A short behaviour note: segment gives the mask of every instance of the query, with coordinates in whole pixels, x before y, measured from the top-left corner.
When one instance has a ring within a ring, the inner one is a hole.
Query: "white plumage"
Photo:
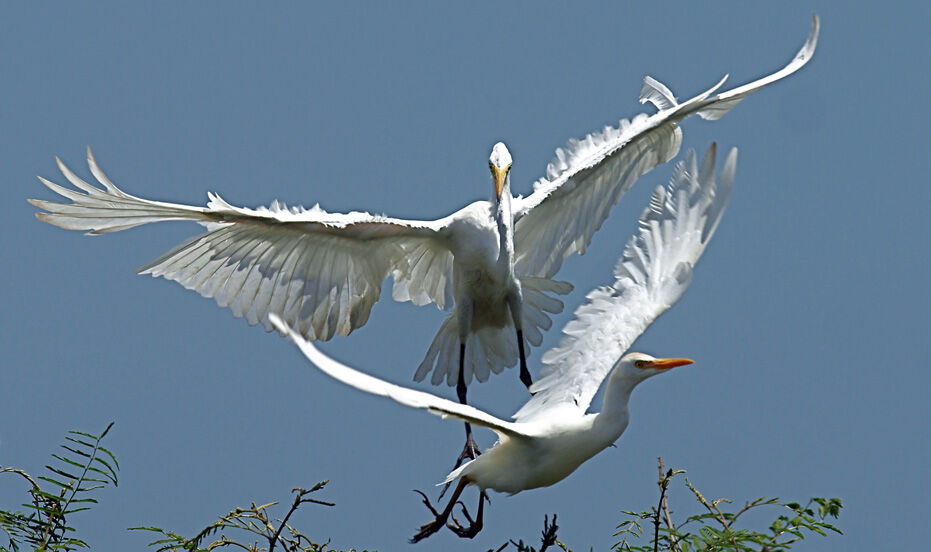
[[[393,299],[421,305],[433,303],[442,309],[455,300],[456,306],[441,327],[414,375],[419,382],[432,372],[431,383],[466,384],[518,363],[520,347],[538,346],[551,323],[550,314],[561,312],[562,302],[555,297],[569,292],[571,285],[551,280],[567,256],[583,251],[619,199],[639,176],[675,156],[682,140],[678,122],[694,113],[709,120],[719,118],[747,95],[798,70],[810,60],[817,42],[818,19],[814,16],[809,37],[794,59],[780,71],[735,89],[712,96],[722,83],[688,101],[678,103],[668,88],[648,76],[644,81],[640,102],[652,102],[659,111],[651,116],[644,114],[571,143],[559,150],[528,198],[510,196],[510,155],[501,143],[492,154],[493,178],[504,176],[491,200],[476,202],[444,218],[431,221],[403,220],[360,212],[330,213],[318,207],[289,209],[279,203],[256,209],[234,207],[212,193],[205,208],[142,199],[123,192],[106,177],[88,150],[88,165],[99,186],[86,183],[59,161],[57,166],[76,191],[41,179],[44,184],[71,203],[29,200],[43,211],[38,218],[63,228],[101,234],[159,221],[192,220],[208,229],[139,269],[141,273],[176,281],[230,309],[234,315],[270,330],[269,313],[275,313],[308,340],[327,340],[336,335],[345,335],[365,324],[386,277],[394,276]],[[455,360],[466,337],[469,345],[461,375]],[[514,339],[514,329],[524,331],[520,344]]]
[[[441,528],[466,484],[511,494],[553,484],[571,474],[578,466],[614,442],[625,430],[629,422],[628,400],[633,388],[645,379],[673,367],[691,363],[686,359],[658,359],[639,353],[624,354],[628,347],[657,317],[678,301],[690,282],[692,270],[715,231],[726,204],[736,170],[737,152],[734,148],[726,158],[718,183],[714,179],[715,148],[712,144],[699,168],[693,151],[675,169],[669,187],[656,190],[639,221],[639,232],[629,241],[615,270],[615,283],[593,290],[565,329],[561,344],[544,355],[542,377],[531,389],[537,392],[514,416],[515,422],[504,421],[476,408],[392,384],[354,370],[326,356],[275,317],[275,324],[289,335],[311,362],[334,378],[369,393],[389,397],[402,404],[493,429],[500,439],[491,449],[450,473],[445,482],[461,479],[447,509],[432,522],[424,526],[413,540],[420,540]],[[593,395],[607,378],[602,413],[586,414]],[[469,536],[481,528],[481,501],[478,521],[470,529],[452,526],[461,536]]]

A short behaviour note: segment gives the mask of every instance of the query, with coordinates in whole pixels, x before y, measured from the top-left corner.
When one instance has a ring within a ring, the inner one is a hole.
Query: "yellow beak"
[[[656,359],[648,363],[651,368],[663,370],[694,363],[692,360],[683,358],[671,358],[667,359]]]
[[[509,166],[503,169],[490,165],[494,181],[495,188],[496,192],[498,198],[500,198],[503,190],[504,185],[506,181],[507,175],[511,167]]]

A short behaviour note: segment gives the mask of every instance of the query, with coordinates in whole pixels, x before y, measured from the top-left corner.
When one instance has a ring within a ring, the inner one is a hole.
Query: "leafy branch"
[[[290,552],[330,552],[329,541],[322,543],[315,542],[287,522],[302,504],[311,503],[326,506],[334,506],[333,503],[311,498],[309,495],[322,489],[329,481],[322,481],[309,489],[297,488],[291,490],[295,495],[290,507],[281,519],[272,518],[268,510],[279,503],[275,502],[258,505],[253,502],[249,508],[236,508],[209,525],[192,537],[185,537],[176,533],[155,527],[133,527],[129,529],[153,532],[161,537],[148,545],[157,547],[156,552],[207,552],[222,548],[230,548],[254,552],[273,552],[279,543],[283,550]],[[246,533],[248,542],[244,542],[227,536],[225,530],[233,530],[237,533]],[[219,533],[219,538],[210,542],[206,542],[211,536]]]
[[[69,431],[65,438],[66,442],[59,446],[66,452],[50,455],[59,462],[45,465],[49,474],[34,478],[21,469],[0,466],[0,474],[16,475],[28,482],[31,503],[20,505],[27,509],[25,513],[17,511],[0,510],[0,528],[6,535],[7,547],[0,546],[0,552],[18,552],[24,544],[38,551],[57,550],[71,550],[90,547],[84,541],[73,536],[74,529],[69,523],[69,515],[87,510],[97,501],[92,492],[109,485],[117,486],[119,465],[116,457],[100,443],[113,426],[112,421],[100,435],[77,431]],[[47,490],[42,488],[39,480],[52,486]]]
[[[840,530],[825,520],[830,517],[836,519],[842,507],[841,500],[836,498],[812,498],[804,507],[796,502],[782,502],[778,499],[761,497],[747,503],[736,512],[725,511],[720,505],[732,503],[727,499],[721,498],[708,501],[688,478],[684,478],[685,485],[705,511],[691,516],[678,526],[674,524],[666,499],[666,490],[676,475],[685,474],[684,470],[665,470],[661,457],[659,463],[659,476],[660,500],[658,506],[648,511],[622,511],[629,519],[618,526],[619,541],[613,547],[614,552],[657,552],[660,548],[676,552],[711,551],[750,551],[765,552],[789,549],[795,543],[814,533],[824,536],[831,532],[841,534]],[[737,522],[745,512],[769,506],[781,508],[783,512],[763,531],[737,527]],[[640,522],[649,519],[654,524],[654,534],[651,543],[641,543],[643,532]],[[663,515],[664,527],[660,527],[661,511]]]
[[[549,547],[554,545],[558,546],[565,551],[569,550],[557,539],[558,526],[556,523],[557,516],[554,512],[551,524],[549,521],[548,516],[544,516],[544,525],[541,538],[541,546],[539,550],[527,545],[521,539],[517,542],[511,540],[500,547],[496,552],[501,552],[508,544],[512,544],[517,548],[518,552],[545,552]]]
[[[843,504],[836,498],[812,498],[805,505],[763,497],[747,502],[735,512],[726,507],[732,501],[722,498],[708,500],[687,477],[680,478],[703,510],[676,524],[668,502],[670,486],[685,470],[665,469],[660,457],[658,469],[659,500],[656,506],[644,511],[621,511],[628,518],[616,527],[619,540],[611,549],[615,552],[677,552],[718,551],[773,552],[790,549],[795,543],[813,534],[842,533],[827,520],[838,517]],[[67,432],[61,453],[51,455],[57,461],[45,466],[47,474],[35,477],[20,469],[0,466],[0,475],[8,474],[27,482],[31,501],[23,505],[25,512],[0,510],[0,530],[6,535],[7,547],[0,545],[0,552],[65,550],[90,547],[75,535],[70,516],[96,505],[95,491],[110,485],[117,486],[120,466],[115,456],[100,444],[112,427],[112,423],[99,435],[76,431]],[[326,506],[335,504],[311,497],[328,483],[324,480],[309,489],[295,488],[293,501],[280,519],[270,513],[277,502],[235,509],[190,537],[155,527],[135,527],[131,529],[155,533],[159,537],[149,544],[159,552],[209,552],[216,549],[229,548],[254,552],[332,552],[328,542],[316,543],[288,522],[301,505],[309,503]],[[512,545],[519,552],[545,552],[554,548],[572,552],[557,536],[556,514],[551,517],[545,515],[539,550],[521,540],[510,540],[491,552],[502,552]],[[763,530],[740,527],[738,523],[746,512],[775,507],[779,515]],[[653,525],[652,540],[642,526],[649,521]]]

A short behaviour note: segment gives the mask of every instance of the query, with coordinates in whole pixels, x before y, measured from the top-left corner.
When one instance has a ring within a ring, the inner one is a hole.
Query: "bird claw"
[[[473,459],[482,454],[471,434],[468,436],[462,452],[460,455],[454,468],[458,468],[466,458]]]
[[[414,489],[414,492],[418,494],[422,497],[422,501],[425,505],[436,518],[440,517],[440,513],[433,507],[428,498],[422,491]]]
[[[420,527],[420,531],[411,538],[409,542],[412,544],[416,543],[425,538],[437,532],[444,526],[444,522],[438,518]]]
[[[455,464],[452,470],[459,468],[465,459],[474,459],[481,454],[481,452],[474,440],[471,434],[469,434],[464,447]],[[451,483],[447,481],[438,497],[438,500],[442,500]]]
[[[421,526],[419,532],[410,539],[410,543],[415,543],[439,531],[445,525],[445,520],[441,518],[441,514],[433,507],[428,498],[424,493],[418,490],[413,490],[420,495],[424,504],[436,518],[434,520]]]
[[[462,514],[469,523],[467,527],[462,526],[458,519],[456,519],[455,515],[451,516],[452,521],[446,524],[448,528],[461,538],[472,538],[480,532],[483,526],[482,522],[473,520],[464,504],[460,501],[456,503],[462,508]]]

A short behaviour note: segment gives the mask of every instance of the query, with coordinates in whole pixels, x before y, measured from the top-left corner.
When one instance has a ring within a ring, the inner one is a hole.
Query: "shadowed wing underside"
[[[206,207],[196,207],[141,199],[123,192],[106,177],[88,149],[88,164],[100,187],[86,183],[59,161],[61,173],[77,190],[66,188],[42,179],[51,190],[73,202],[66,203],[30,199],[30,203],[48,212],[36,214],[42,221],[70,230],[88,230],[90,234],[105,234],[152,222],[171,220],[193,220],[205,226],[208,232],[191,238],[137,271],[167,278],[216,301],[252,324],[262,323],[268,332],[273,328],[267,316],[274,311],[307,339],[327,340],[337,334],[344,335],[365,324],[386,276],[395,276],[394,298],[421,305],[433,302],[442,309],[451,298],[452,258],[441,230],[445,221],[410,221],[362,213],[329,213],[318,207],[289,209],[278,202],[256,209],[234,207],[213,193]]]

